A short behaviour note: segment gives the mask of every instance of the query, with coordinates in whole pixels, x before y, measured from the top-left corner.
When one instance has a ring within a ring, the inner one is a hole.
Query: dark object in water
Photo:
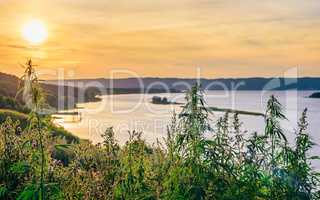
[[[156,104],[168,105],[171,104],[179,104],[181,103],[173,102],[170,101],[166,98],[168,97],[164,97],[162,98],[158,96],[153,96],[152,99],[151,103]]]
[[[312,94],[308,97],[311,98],[320,98],[320,92],[316,92]]]

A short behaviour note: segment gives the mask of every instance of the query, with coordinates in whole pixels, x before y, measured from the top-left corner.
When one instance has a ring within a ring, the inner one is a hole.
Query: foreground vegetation
[[[212,113],[206,107],[200,87],[196,85],[186,95],[187,102],[180,114],[173,114],[171,125],[168,127],[166,139],[150,146],[143,140],[142,133],[134,131],[128,133],[128,140],[124,146],[119,146],[115,139],[115,134],[112,128],[108,128],[102,136],[103,142],[95,145],[87,141],[82,141],[78,144],[69,144],[64,140],[57,137],[52,137],[50,126],[50,118],[42,113],[43,107],[41,92],[37,86],[36,76],[32,75],[26,77],[31,80],[29,90],[32,103],[27,121],[28,126],[21,128],[19,120],[9,118],[0,125],[0,199],[93,199],[208,199],[229,200],[292,199],[296,200],[309,199],[319,199],[319,180],[318,175],[311,167],[310,161],[318,158],[307,155],[313,144],[307,131],[307,109],[302,114],[296,136],[295,144],[289,144],[279,122],[285,118],[281,106],[275,97],[271,96],[268,103],[265,115],[265,133],[254,133],[247,138],[237,114],[232,115],[228,112],[215,122],[210,120]]]

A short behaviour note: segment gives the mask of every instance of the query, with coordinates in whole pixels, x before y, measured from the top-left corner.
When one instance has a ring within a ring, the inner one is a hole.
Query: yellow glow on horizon
[[[46,40],[48,36],[48,32],[46,27],[41,21],[37,20],[31,20],[29,21],[23,25],[22,30],[22,35],[25,40],[34,45],[37,45],[42,43]]]
[[[70,0],[32,0],[25,4],[18,0],[9,0],[0,2],[0,26],[3,27],[0,34],[0,71],[16,73],[15,69],[17,62],[25,63],[25,59],[32,58],[37,65],[54,69],[58,67],[75,70],[75,76],[86,78],[101,77],[101,72],[108,72],[118,68],[133,71],[142,76],[157,76],[166,77],[170,76],[189,77],[194,77],[199,66],[206,77],[241,77],[264,76],[281,76],[286,69],[291,67],[300,66],[299,72],[304,76],[320,76],[320,16],[318,11],[320,7],[320,0],[297,1],[287,0],[254,1],[250,0],[236,1],[229,0],[217,1],[181,0],[182,1],[156,0],[151,1],[143,0],[133,0],[128,4],[115,0],[106,1],[98,0],[77,0],[70,4]]]

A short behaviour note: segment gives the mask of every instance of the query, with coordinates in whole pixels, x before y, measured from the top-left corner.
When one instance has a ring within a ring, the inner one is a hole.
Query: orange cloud
[[[110,70],[123,68],[136,72],[142,76],[169,76],[192,77],[196,76],[197,67],[201,67],[203,77],[281,76],[284,70],[290,67],[300,66],[300,76],[320,76],[319,66],[320,62],[320,16],[318,12],[320,5],[318,0],[301,1],[295,0],[286,0],[280,1],[272,0],[263,2],[251,0],[236,1],[228,0],[223,1],[189,0],[176,1],[162,0],[134,0],[129,2],[112,0],[108,1],[96,0],[59,0],[55,1],[43,0],[31,0],[29,4],[16,0],[0,1],[0,26],[3,27],[0,33],[0,70],[12,73],[18,73],[22,71],[17,67],[17,63],[22,62],[31,57],[43,68],[56,69],[60,67],[75,70],[76,77],[96,77],[107,76]],[[38,46],[31,46],[20,37],[21,26],[30,17],[40,19],[45,22],[49,30],[49,37],[47,42]]]

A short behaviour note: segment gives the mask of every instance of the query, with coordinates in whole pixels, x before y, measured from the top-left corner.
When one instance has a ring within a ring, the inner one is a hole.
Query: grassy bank
[[[29,124],[29,117],[27,114],[12,110],[6,109],[0,109],[0,123],[4,123],[8,117],[13,121],[19,121],[19,126],[22,130],[28,128]],[[80,141],[80,139],[76,136],[75,136],[71,133],[67,131],[62,127],[59,127],[55,125],[50,120],[47,122],[47,126],[48,130],[53,137],[56,137],[64,139],[68,143],[79,143]]]

